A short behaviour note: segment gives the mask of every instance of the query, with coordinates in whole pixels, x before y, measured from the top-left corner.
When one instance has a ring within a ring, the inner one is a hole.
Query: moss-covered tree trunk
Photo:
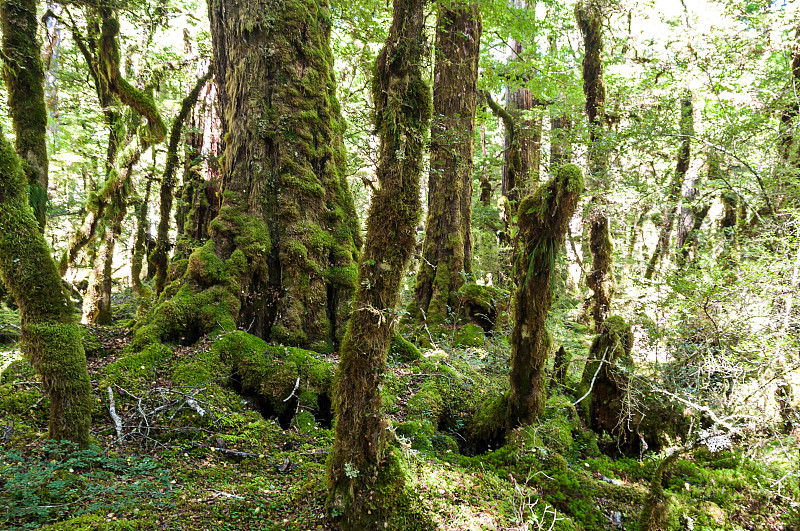
[[[345,165],[342,136],[344,125],[336,98],[332,56],[329,47],[331,20],[326,4],[315,0],[242,2],[231,0],[212,0],[209,6],[219,103],[223,118],[223,193],[219,215],[209,224],[210,240],[191,254],[180,289],[164,290],[173,298],[154,310],[152,317],[140,330],[137,342],[157,340],[176,334],[196,336],[233,323],[262,338],[321,351],[331,351],[344,330],[357,277],[356,259],[360,245],[358,221],[343,171]],[[182,320],[172,319],[175,307],[182,305],[186,313]],[[208,313],[223,312],[210,318]]]
[[[431,165],[428,189],[428,211],[421,263],[416,282],[414,303],[411,309],[414,317],[432,324],[441,324],[457,306],[457,292],[471,268],[472,243],[471,226],[475,112],[477,100],[477,79],[481,22],[477,6],[461,4],[441,5],[437,24],[433,100],[433,121],[431,135]]]
[[[676,168],[667,191],[667,207],[656,247],[649,261],[644,275],[647,280],[652,278],[659,262],[664,256],[669,246],[669,242],[678,208],[684,181],[691,161],[691,137],[694,133],[692,92],[686,91],[681,99],[681,115],[680,124],[681,142],[678,150]]]
[[[800,205],[800,187],[797,176],[800,172],[800,141],[798,143],[797,120],[800,109],[796,95],[800,92],[800,28],[798,28],[791,58],[789,79],[790,85],[788,104],[781,113],[781,121],[779,151],[782,163],[777,168],[778,174],[777,176],[779,195],[776,199],[776,209]]]
[[[599,329],[609,314],[611,302],[616,289],[613,267],[613,242],[611,238],[609,220],[601,193],[608,185],[608,150],[605,126],[605,114],[606,94],[603,76],[603,65],[602,58],[604,47],[601,6],[594,0],[580,0],[575,7],[575,16],[584,39],[584,56],[582,64],[583,90],[586,97],[585,109],[588,117],[589,133],[588,157],[591,187],[594,195],[592,202],[595,206],[590,213],[589,248],[593,257],[592,268],[586,277],[587,285],[593,292],[590,305],[595,329]]]
[[[558,169],[557,175],[539,187],[534,194],[525,198],[520,205],[518,216],[519,231],[515,243],[515,254],[514,279],[518,287],[515,296],[515,321],[511,337],[512,352],[510,378],[510,391],[507,415],[507,429],[511,430],[522,424],[529,424],[543,412],[546,396],[546,379],[545,364],[550,353],[551,339],[545,323],[552,301],[552,288],[556,256],[563,243],[568,224],[575,210],[584,185],[580,169],[574,165],[565,165]]]
[[[169,247],[170,249],[169,233],[175,186],[175,176],[179,160],[178,155],[178,149],[184,124],[196,102],[202,89],[212,76],[210,71],[198,79],[193,89],[183,100],[178,114],[173,121],[170,132],[165,165],[160,186],[160,200],[159,221],[157,231],[155,247],[148,256],[148,261],[154,273],[154,285],[156,294],[161,294],[166,284]]]
[[[29,185],[29,200],[41,230],[45,227],[49,168],[46,141],[47,113],[44,95],[44,70],[41,58],[41,44],[38,37],[37,1],[33,0],[1,0],[0,5],[0,25],[2,29],[3,77],[8,93],[8,104],[15,134],[15,148],[24,162],[23,166]]]
[[[0,132],[0,274],[20,309],[22,329],[21,336],[21,349],[41,378],[43,388],[50,400],[49,437],[58,440],[69,440],[86,447],[90,442],[89,433],[93,400],[80,331],[74,322],[73,309],[67,296],[63,293],[61,279],[28,200],[28,183],[22,169],[20,159]]]
[[[328,500],[329,510],[342,514],[341,527],[346,530],[402,529],[403,516],[396,507],[404,488],[404,477],[392,464],[397,459],[387,452],[386,445],[389,433],[380,410],[381,400],[379,389],[385,367],[390,338],[398,316],[396,309],[401,281],[415,246],[415,228],[420,214],[419,181],[422,169],[426,130],[429,124],[431,107],[429,87],[425,84],[422,64],[425,55],[424,30],[424,0],[395,0],[392,25],[385,45],[376,61],[373,84],[376,129],[380,138],[379,159],[377,174],[380,187],[373,196],[367,220],[367,237],[360,267],[354,307],[341,348],[341,359],[337,372],[334,404],[337,415],[334,446],[328,461],[330,494]]]

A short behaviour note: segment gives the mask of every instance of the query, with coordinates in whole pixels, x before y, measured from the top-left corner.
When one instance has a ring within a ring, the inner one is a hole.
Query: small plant
[[[100,511],[104,513],[116,512],[145,503],[158,507],[169,494],[171,485],[168,471],[159,468],[154,460],[147,458],[111,456],[95,446],[80,451],[74,443],[50,441],[44,446],[40,455],[25,457],[11,449],[0,456],[0,527],[13,530],[24,529],[35,529],[68,517]]]

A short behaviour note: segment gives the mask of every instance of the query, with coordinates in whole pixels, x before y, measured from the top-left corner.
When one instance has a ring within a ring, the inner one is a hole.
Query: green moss
[[[302,433],[309,433],[313,432],[316,428],[316,422],[314,416],[310,412],[306,411],[302,411],[296,416],[294,420],[294,424],[298,430]]]
[[[85,328],[81,328],[81,342],[85,353],[87,357],[96,357],[103,354],[103,347],[100,341],[94,333],[90,330]]]
[[[466,323],[457,330],[454,337],[454,345],[465,347],[480,347],[484,345],[485,339],[483,328],[473,323]]]
[[[210,286],[216,284],[222,283],[225,275],[225,264],[213,251],[214,246],[213,242],[209,242],[201,248],[195,250],[189,257],[186,274],[187,278],[195,281],[202,286]]]
[[[229,366],[240,382],[244,390],[255,393],[267,402],[278,415],[282,414],[291,403],[283,400],[293,394],[298,397],[299,405],[312,411],[319,411],[319,395],[330,393],[334,369],[332,363],[324,360],[320,354],[299,348],[270,346],[261,339],[244,332],[238,331],[224,335],[215,342],[210,350]]]
[[[345,288],[354,289],[357,287],[358,281],[358,269],[354,264],[349,266],[341,267],[330,266],[326,271],[326,280],[331,283]]]
[[[395,434],[410,441],[412,449],[421,450],[430,450],[433,448],[432,443],[436,429],[434,425],[428,420],[416,420],[399,423],[395,425]]]
[[[412,343],[404,338],[401,334],[398,333],[393,335],[391,341],[389,349],[389,355],[394,361],[408,363],[422,359],[422,355],[418,348]]]
[[[147,389],[155,379],[157,372],[165,361],[170,358],[173,352],[171,348],[158,342],[144,347],[141,351],[129,353],[108,365],[102,371],[103,377],[100,383],[102,389],[109,385],[117,384],[130,387],[135,383],[138,389]]]

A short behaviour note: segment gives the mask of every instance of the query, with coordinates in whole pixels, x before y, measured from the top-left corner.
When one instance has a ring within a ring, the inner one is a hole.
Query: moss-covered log
[[[415,230],[420,214],[419,185],[426,134],[431,112],[430,91],[424,80],[422,64],[425,55],[424,30],[425,0],[394,0],[393,21],[385,46],[376,60],[373,84],[376,129],[380,137],[379,160],[377,175],[380,187],[373,196],[367,222],[367,238],[359,272],[354,310],[341,347],[341,359],[337,372],[334,405],[337,416],[334,446],[328,461],[329,494],[328,509],[340,513],[342,530],[408,529],[409,516],[401,506],[408,498],[403,471],[398,466],[398,459],[388,451],[386,423],[381,413],[381,396],[379,390],[386,364],[387,352],[398,315],[396,311],[401,281],[415,246]]]
[[[536,192],[523,200],[519,210],[519,230],[515,243],[515,255],[514,280],[518,287],[515,296],[515,322],[511,337],[512,353],[510,379],[510,392],[507,415],[507,427],[509,431],[522,424],[529,424],[543,411],[546,395],[545,365],[550,352],[551,340],[545,321],[552,302],[552,288],[556,256],[563,243],[568,223],[574,212],[584,185],[580,169],[574,165],[563,165],[557,175],[539,187]]]
[[[436,57],[433,94],[433,121],[431,135],[431,165],[428,189],[428,211],[421,263],[416,282],[414,301],[410,311],[417,320],[425,320],[430,324],[441,324],[457,307],[457,293],[471,269],[472,241],[471,232],[474,118],[477,100],[477,83],[479,48],[482,26],[477,6],[455,4],[440,6],[436,37]]]
[[[0,4],[0,27],[2,27],[3,77],[8,93],[8,104],[15,134],[15,148],[24,162],[23,166],[29,185],[29,200],[41,230],[45,228],[49,167],[46,140],[47,112],[44,96],[44,70],[41,58],[41,44],[38,38],[37,2],[33,0],[3,0]]]
[[[68,297],[63,293],[61,279],[28,201],[28,185],[22,169],[20,159],[0,132],[0,274],[20,309],[21,323],[21,349],[41,377],[42,385],[50,400],[49,437],[58,440],[70,440],[82,446],[88,445],[93,402],[80,331],[74,322],[73,310]]]
[[[166,158],[166,162],[162,176],[160,191],[160,215],[156,238],[156,245],[148,257],[148,261],[154,271],[155,294],[160,294],[164,289],[166,281],[169,246],[169,231],[175,185],[175,176],[178,163],[178,147],[181,137],[183,125],[195,104],[203,87],[207,84],[211,76],[210,71],[198,79],[193,89],[183,100],[178,114],[173,121],[170,132]]]
[[[667,191],[667,209],[664,216],[657,244],[647,265],[644,277],[651,280],[658,264],[667,251],[676,215],[685,177],[688,171],[691,158],[691,137],[694,133],[692,92],[686,91],[681,99],[681,109],[680,130],[682,137],[680,146],[678,150],[676,168]]]

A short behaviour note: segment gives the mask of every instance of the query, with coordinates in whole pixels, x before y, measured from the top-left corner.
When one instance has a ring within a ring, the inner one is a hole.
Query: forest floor
[[[191,386],[175,385],[176,366],[208,358],[221,338],[205,337],[192,346],[171,346],[162,357],[142,358],[126,349],[131,336],[123,327],[92,327],[85,330],[89,367],[97,400],[91,433],[97,444],[85,452],[70,452],[46,442],[48,403],[31,368],[23,361],[13,361],[0,379],[0,529],[194,529],[198,530],[289,529],[338,529],[335,520],[326,516],[326,455],[334,440],[321,392],[313,416],[303,415],[298,401],[293,412],[273,415],[264,398],[245,393],[226,377]],[[433,528],[445,530],[638,529],[637,518],[654,471],[662,456],[653,451],[629,457],[599,451],[597,438],[558,407],[565,399],[553,391],[546,420],[516,433],[507,443],[491,435],[477,436],[475,417],[502,391],[508,347],[500,340],[481,347],[440,347],[409,361],[391,354],[383,399],[396,437],[390,448],[408,463],[410,490]],[[747,446],[712,454],[705,449],[688,454],[665,473],[664,481],[670,508],[664,529],[739,530],[790,530],[796,519],[797,481],[794,475],[798,443],[796,434],[773,437],[761,447]],[[326,367],[335,368],[336,356],[326,356]],[[119,426],[112,420],[112,399]]]

